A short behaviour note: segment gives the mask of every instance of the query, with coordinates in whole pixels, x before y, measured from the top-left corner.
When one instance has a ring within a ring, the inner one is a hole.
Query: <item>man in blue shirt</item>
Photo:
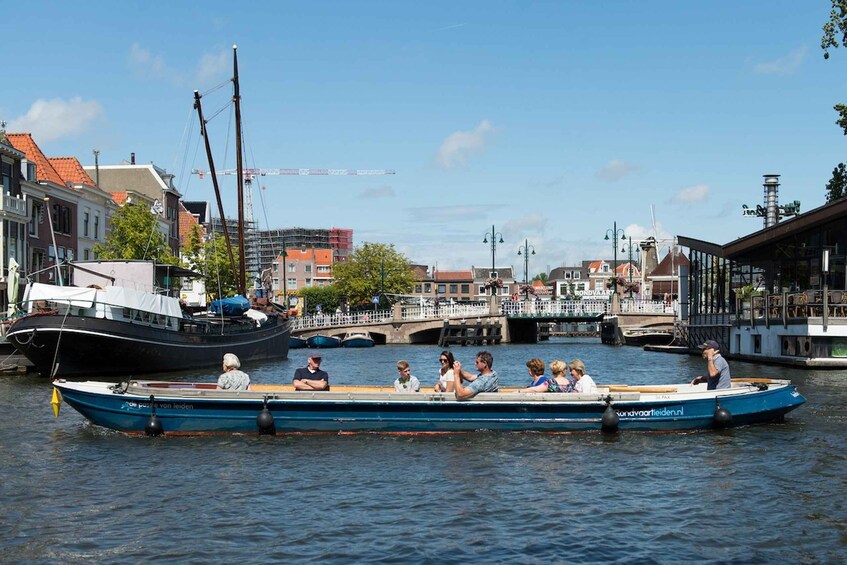
[[[708,340],[698,347],[702,350],[702,357],[707,360],[707,364],[708,376],[699,376],[694,379],[691,384],[695,384],[707,382],[707,390],[724,389],[731,388],[731,376],[729,366],[726,360],[720,355],[719,344],[713,340]]]
[[[476,367],[479,374],[475,375],[462,370],[460,361],[456,361],[453,367],[455,380],[454,385],[455,396],[457,400],[467,400],[472,398],[481,392],[497,392],[499,388],[498,378],[496,374],[492,369],[493,361],[492,355],[486,351],[482,351],[477,354],[475,361]],[[465,380],[469,383],[466,385],[462,384]]]

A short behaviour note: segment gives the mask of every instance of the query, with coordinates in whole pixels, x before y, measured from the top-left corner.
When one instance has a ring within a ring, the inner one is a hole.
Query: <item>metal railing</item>
[[[393,310],[368,311],[349,314],[315,314],[294,319],[291,326],[292,330],[302,330],[375,324],[396,321],[415,321],[457,318],[470,318],[490,315],[489,303],[483,301],[471,303],[432,305],[401,305],[399,319],[395,318]],[[611,313],[611,302],[605,300],[553,301],[506,301],[501,302],[499,314],[509,317],[594,317]],[[620,303],[620,313],[643,313],[647,314],[674,313],[679,305],[676,301],[669,303],[662,301],[622,299]]]

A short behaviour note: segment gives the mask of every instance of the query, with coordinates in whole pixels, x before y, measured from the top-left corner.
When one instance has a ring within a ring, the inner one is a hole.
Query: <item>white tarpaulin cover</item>
[[[177,298],[136,291],[128,288],[111,286],[102,291],[95,288],[63,287],[38,283],[32,283],[28,286],[25,298],[32,309],[36,301],[45,300],[82,308],[91,308],[95,301],[106,306],[130,308],[181,319],[182,313]]]
[[[30,283],[27,287],[24,298],[24,301],[28,304],[28,308],[31,312],[36,305],[36,301],[54,301],[63,304],[69,304],[74,307],[91,308],[96,296],[96,289],[92,288],[66,287],[39,283]]]

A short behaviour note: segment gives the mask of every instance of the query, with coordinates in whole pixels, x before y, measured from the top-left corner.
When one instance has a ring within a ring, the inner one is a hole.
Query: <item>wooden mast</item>
[[[223,206],[216,171],[208,137],[206,126],[201,104],[201,98],[198,90],[194,90],[195,101],[194,106],[198,113],[201,130],[201,134],[204,140],[210,172],[218,206],[220,216],[228,254],[231,267],[235,271],[236,267],[233,254],[229,232],[226,224]]]
[[[241,122],[240,91],[238,74],[237,51],[237,45],[233,45],[234,75],[233,79],[234,85],[233,99],[235,108],[235,121],[237,168],[238,229],[239,241],[239,271],[236,279],[237,281],[239,294],[246,297],[246,269],[244,233],[244,182],[243,167]]]

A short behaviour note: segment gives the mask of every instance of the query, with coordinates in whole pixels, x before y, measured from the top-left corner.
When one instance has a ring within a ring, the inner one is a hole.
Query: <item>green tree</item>
[[[182,250],[182,260],[184,266],[201,274],[204,282],[207,296],[211,300],[235,295],[237,291],[237,281],[227,252],[225,238],[221,235],[217,234],[204,241],[200,227],[195,225],[184,239]],[[235,261],[238,261],[238,253],[234,250]]]
[[[317,305],[321,305],[321,311],[326,314],[333,314],[341,304],[343,296],[335,284],[327,286],[308,287],[300,289],[297,294],[301,297],[305,299],[306,311],[307,314],[315,314]]]
[[[830,21],[824,24],[821,45],[824,52],[824,58],[828,59],[830,54],[829,49],[835,49],[847,44],[847,0],[832,0],[832,9],[830,13]],[[827,200],[831,201],[847,194],[845,190],[845,163],[839,163],[833,172],[833,176],[827,185]],[[837,104],[833,107],[840,117],[835,123],[847,134],[847,104]]]
[[[824,33],[821,42],[821,46],[824,52],[824,58],[828,59],[830,54],[829,49],[835,49],[847,44],[847,0],[832,0],[832,9],[830,13],[830,21],[824,24],[823,29]],[[847,105],[843,104],[836,104],[834,107],[840,118],[836,121],[837,125],[843,129],[845,135],[847,135]]]
[[[535,280],[541,281],[545,286],[548,282],[548,274],[545,272],[541,272],[533,277],[531,281],[537,281]]]
[[[827,201],[829,202],[842,197],[847,196],[847,166],[845,163],[841,163],[834,168],[832,178],[826,186],[827,192]]]
[[[104,243],[95,245],[93,249],[96,258],[104,260],[153,260],[158,263],[176,265],[179,261],[172,253],[165,236],[159,230],[158,216],[154,215],[144,204],[127,204],[120,208],[112,217],[110,224],[111,230]]]
[[[376,243],[364,243],[361,247],[357,247],[345,262],[338,263],[333,266],[334,286],[338,288],[341,294],[347,296],[352,306],[371,302],[372,297],[388,294],[402,294],[410,292],[415,282],[415,277],[409,260],[391,245]]]

